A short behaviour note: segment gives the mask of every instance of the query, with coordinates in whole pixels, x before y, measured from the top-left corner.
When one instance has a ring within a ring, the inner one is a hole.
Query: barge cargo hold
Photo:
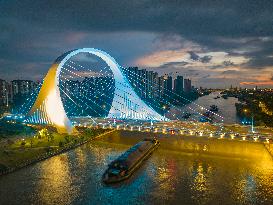
[[[144,160],[148,158],[151,154],[159,145],[159,141],[155,139],[146,139],[144,140],[139,142],[135,145],[129,149],[115,160],[108,165],[108,169],[104,173],[102,178],[104,183],[114,183],[122,181],[130,177],[137,168],[141,165]]]

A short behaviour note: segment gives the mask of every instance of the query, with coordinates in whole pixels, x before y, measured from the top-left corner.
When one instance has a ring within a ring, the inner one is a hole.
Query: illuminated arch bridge
[[[33,105],[28,114],[27,121],[45,124],[50,124],[56,127],[60,133],[69,133],[73,132],[74,128],[65,111],[63,103],[61,99],[60,90],[59,77],[64,64],[72,57],[80,53],[90,53],[102,59],[110,68],[113,74],[114,82],[114,95],[111,107],[108,113],[108,118],[126,119],[147,120],[151,120],[162,121],[167,119],[158,113],[151,107],[146,104],[135,92],[126,78],[117,62],[108,54],[100,50],[92,48],[81,48],[83,49],[78,49],[67,52],[57,58],[50,68],[44,79],[36,100]]]

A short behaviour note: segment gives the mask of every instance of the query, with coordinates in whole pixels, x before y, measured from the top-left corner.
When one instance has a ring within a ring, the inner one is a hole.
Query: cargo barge
[[[102,179],[105,184],[114,183],[122,181],[130,177],[137,168],[141,165],[144,160],[148,158],[151,154],[159,145],[159,141],[155,139],[146,139],[144,140],[139,142],[129,149],[115,160],[111,162],[108,166],[108,168],[103,175]]]

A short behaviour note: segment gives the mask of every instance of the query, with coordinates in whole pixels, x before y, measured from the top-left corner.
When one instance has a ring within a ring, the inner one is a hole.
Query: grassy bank
[[[31,136],[24,138],[9,139],[1,142],[0,151],[0,175],[13,171],[25,166],[29,165],[47,158],[61,153],[81,145],[103,134],[110,132],[110,129],[97,129],[85,128],[83,129],[79,129],[79,131],[76,135],[59,134],[55,132],[51,132],[46,129],[44,129],[38,132],[33,136]]]

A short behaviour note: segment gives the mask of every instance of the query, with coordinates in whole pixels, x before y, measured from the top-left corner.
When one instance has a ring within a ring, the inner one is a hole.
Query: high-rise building
[[[166,81],[166,79],[167,81],[166,76],[160,76],[158,82],[159,80],[159,87],[158,85],[159,91],[159,98],[164,98],[166,90],[165,89],[165,84],[167,84]]]
[[[138,67],[131,67],[127,68],[123,68],[123,72],[124,72],[127,78],[131,85],[137,93],[142,99],[152,99],[156,97],[154,96],[158,96],[158,87],[157,89],[158,81],[158,75],[157,73],[152,71],[148,71],[145,69],[138,69]]]
[[[173,87],[173,85],[172,76],[168,76],[167,79],[167,87],[168,91],[172,91]]]
[[[182,76],[177,76],[173,83],[173,77],[168,75],[159,76],[157,72],[149,71],[145,69],[138,69],[138,67],[130,67],[128,68],[123,68],[123,71],[127,77],[129,82],[140,97],[148,102],[158,104],[166,101],[173,102],[173,100],[179,101],[182,99],[178,97],[175,97],[174,93],[181,96],[191,92],[193,90],[191,84],[191,79],[186,79]]]
[[[191,80],[189,79],[184,79],[184,92],[188,93],[189,92],[190,92],[192,87],[191,84]]]
[[[174,93],[176,93],[178,95],[182,95],[184,90],[184,81],[183,76],[177,76],[177,77],[174,81]]]
[[[152,91],[152,98],[157,99],[159,98],[159,79],[158,74],[157,72],[153,72],[152,76],[152,80],[151,85],[152,89],[151,93]]]
[[[30,80],[13,80],[11,83],[13,96],[17,95],[18,94],[23,95],[27,95],[31,94],[36,87],[37,87],[37,83],[34,82]]]
[[[146,69],[142,69],[142,74],[143,72],[142,79],[143,77],[142,82],[142,94],[141,94],[143,99],[147,99],[148,95],[148,80],[149,76],[148,75],[148,71]]]
[[[147,71],[147,89],[146,87],[147,91],[147,95],[146,98],[152,99],[153,97],[153,86],[154,88],[153,81],[153,76],[154,78],[153,73],[155,72],[151,71]]]
[[[138,95],[143,99],[144,98],[146,98],[146,87],[147,89],[146,83],[147,79],[146,78],[146,70],[144,69],[138,69],[138,67],[130,67],[128,68],[123,68],[123,71],[129,82]]]
[[[163,75],[165,76],[160,76],[158,79],[158,86],[159,94],[158,94],[160,98],[165,99],[169,99],[171,97],[172,93],[172,78],[171,76]]]
[[[7,105],[6,103],[7,106],[11,104],[12,102],[13,104],[13,96],[14,98],[12,90],[12,84],[9,82],[7,82]]]
[[[4,80],[0,79],[0,105],[6,105],[8,101],[8,97],[7,82]]]
[[[165,89],[165,96],[167,99],[171,99],[172,97],[173,83],[172,76],[166,76],[166,79],[164,87]]]
[[[20,108],[27,100],[33,92],[34,92],[38,85],[38,83],[36,83],[30,80],[12,80],[8,88],[9,93],[8,95],[11,103],[12,100],[13,105],[13,109],[16,110]]]

